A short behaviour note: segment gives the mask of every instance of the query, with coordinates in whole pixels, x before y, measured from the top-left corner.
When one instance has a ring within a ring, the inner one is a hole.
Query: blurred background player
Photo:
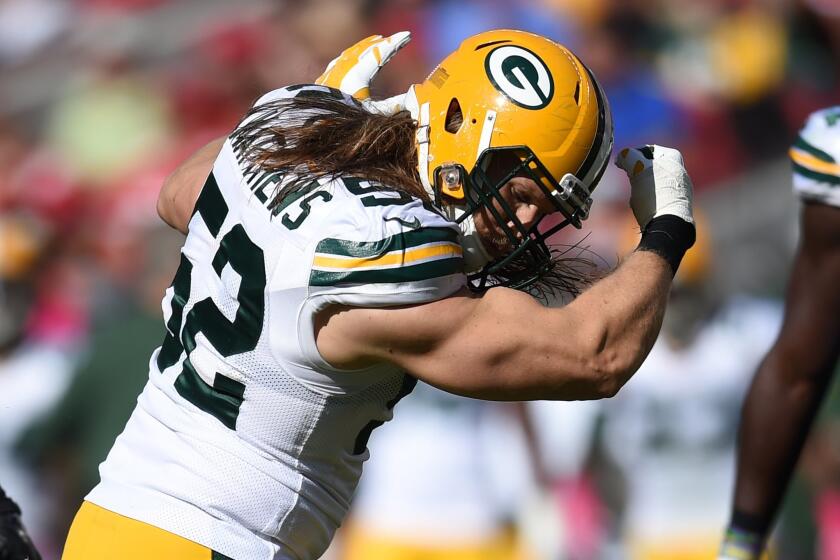
[[[746,296],[721,294],[714,280],[711,231],[700,218],[697,242],[686,256],[672,288],[660,336],[638,374],[613,401],[603,402],[603,443],[606,456],[614,463],[624,484],[620,520],[622,547],[628,560],[703,560],[713,557],[719,545],[719,527],[725,523],[734,473],[735,423],[745,390],[757,365],[777,334],[782,312],[776,304]]]
[[[840,348],[840,196],[840,106],[817,111],[809,117],[789,151],[793,166],[793,187],[803,202],[801,216],[801,241],[791,275],[786,300],[784,321],[780,335],[758,369],[744,404],[739,432],[738,470],[731,522],[720,552],[720,559],[752,560],[760,555],[808,433],[833,377]]]
[[[29,467],[16,452],[14,444],[29,422],[50,408],[63,394],[70,379],[72,362],[67,354],[59,347],[41,339],[33,333],[32,324],[35,293],[34,281],[41,269],[50,239],[50,232],[33,216],[20,213],[0,213],[0,481],[8,495],[0,488],[0,559],[16,560],[28,557],[40,558],[22,525],[22,518],[36,541],[49,548],[46,538],[49,528],[50,490],[34,476]]]

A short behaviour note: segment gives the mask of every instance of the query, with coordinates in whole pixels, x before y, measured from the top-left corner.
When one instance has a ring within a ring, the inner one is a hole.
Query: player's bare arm
[[[658,334],[671,280],[671,268],[663,258],[651,252],[636,251],[614,272],[563,308],[547,308],[525,293],[498,287],[479,297],[465,293],[425,305],[392,309],[343,308],[324,312],[317,343],[323,356],[336,367],[354,369],[384,360],[397,364],[424,381],[448,391],[477,398],[505,400],[532,399],[592,399],[613,396],[642,363]]]
[[[218,138],[199,149],[186,160],[173,172],[166,179],[160,192],[157,204],[157,211],[162,220],[175,229],[185,234],[200,191],[211,171],[225,138]]]
[[[822,204],[805,204],[802,214],[802,242],[794,264],[787,295],[784,324],[778,339],[759,368],[743,408],[739,439],[738,467],[734,507],[736,523],[746,529],[764,534],[768,531],[782,500],[803,445],[832,377],[840,349],[840,290],[836,287],[840,273],[840,209]]]
[[[805,199],[800,220],[801,237],[787,290],[784,322],[778,338],[758,369],[744,404],[739,434],[738,465],[731,524],[721,550],[720,559],[743,558],[749,560],[758,559],[783,499],[802,448],[833,376],[840,351],[840,217],[840,200],[836,195],[840,169],[835,163],[838,133],[837,124],[838,108],[830,108],[811,115],[790,152],[794,170],[794,189]]]
[[[678,151],[651,145],[641,149],[623,149],[615,162],[627,172],[632,186],[631,207],[644,233],[640,247],[621,267],[562,309],[546,309],[528,295],[498,287],[479,297],[458,296],[420,306],[396,309],[329,308],[321,312],[318,349],[333,366],[354,369],[384,360],[399,365],[425,381],[449,391],[489,399],[594,399],[613,395],[639,367],[658,334],[672,276],[684,251],[693,243],[690,182]],[[526,218],[533,204],[510,202],[513,212]]]

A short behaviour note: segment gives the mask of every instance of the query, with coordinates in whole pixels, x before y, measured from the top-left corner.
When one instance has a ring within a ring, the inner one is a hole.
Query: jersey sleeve
[[[457,226],[424,207],[419,200],[408,204],[370,212],[368,221],[338,228],[321,238],[314,244],[308,282],[310,298],[333,304],[368,307],[381,307],[424,303],[447,297],[465,285],[463,255]]]
[[[792,146],[789,153],[792,163],[794,191],[804,200],[840,207],[840,106],[814,112],[809,117]]]
[[[307,364],[314,370],[324,372],[334,369],[320,356],[315,341],[314,319],[318,312],[333,304],[355,307],[382,307],[423,304],[451,296],[466,285],[462,250],[459,240],[459,228],[420,201],[414,199],[404,204],[396,204],[399,194],[380,192],[348,201],[335,224],[312,242],[306,299],[299,310],[297,326],[299,348]]]

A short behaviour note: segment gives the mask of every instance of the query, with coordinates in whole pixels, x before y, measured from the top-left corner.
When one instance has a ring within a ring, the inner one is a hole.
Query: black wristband
[[[694,224],[690,223],[675,215],[664,215],[652,219],[646,226],[637,250],[654,252],[665,259],[670,264],[674,276],[685,253],[695,242],[696,233]]]
[[[732,514],[730,526],[745,531],[752,533],[758,536],[763,540],[769,529],[771,524],[771,520],[768,516],[751,514],[736,509]]]
[[[10,498],[6,495],[2,488],[0,488],[0,515],[15,514],[20,515],[21,511],[18,505]]]

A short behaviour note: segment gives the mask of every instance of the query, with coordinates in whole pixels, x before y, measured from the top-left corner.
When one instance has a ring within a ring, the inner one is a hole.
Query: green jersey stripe
[[[379,256],[394,251],[401,251],[434,242],[451,242],[458,243],[458,234],[454,229],[444,227],[438,228],[432,227],[406,231],[393,235],[381,240],[369,242],[361,242],[330,238],[322,239],[316,247],[316,253],[327,255],[360,258],[367,258]]]
[[[422,281],[454,274],[463,273],[463,261],[462,257],[456,257],[427,262],[415,265],[396,268],[371,270],[323,271],[312,269],[310,276],[309,286],[330,286],[342,284],[397,283]]]
[[[793,172],[813,180],[834,185],[840,185],[840,177],[834,175],[818,172],[794,162],[793,165]]]
[[[826,152],[812,145],[799,135],[793,144],[793,147],[807,152],[821,160],[831,163],[836,163],[836,159]]]

